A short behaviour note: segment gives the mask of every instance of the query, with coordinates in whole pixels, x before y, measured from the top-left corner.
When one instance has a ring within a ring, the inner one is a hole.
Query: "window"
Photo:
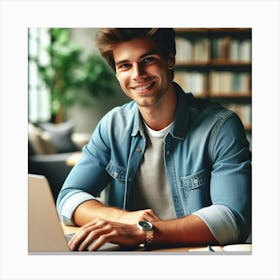
[[[47,49],[51,41],[48,29],[46,28],[29,28],[28,33],[28,98],[28,118],[30,122],[46,121],[50,120],[51,116],[50,101],[50,94],[48,90],[39,76],[38,69],[38,65],[45,65],[50,63],[50,58],[48,54]]]

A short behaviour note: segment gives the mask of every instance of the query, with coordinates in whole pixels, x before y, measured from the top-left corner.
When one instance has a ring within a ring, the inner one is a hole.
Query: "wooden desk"
[[[82,152],[75,152],[66,159],[66,165],[71,166],[73,166],[78,162],[82,155]]]
[[[204,253],[202,252],[214,253],[218,252],[219,253],[228,253],[232,252],[239,253],[239,252],[243,254],[245,253],[250,254],[252,250],[252,245],[250,244],[232,244],[234,245],[218,246],[208,246],[188,247],[179,247],[169,248],[153,249],[152,252],[195,252],[200,253],[198,252]],[[70,226],[66,226],[62,224],[62,227],[65,234],[73,233],[77,231],[79,227]]]

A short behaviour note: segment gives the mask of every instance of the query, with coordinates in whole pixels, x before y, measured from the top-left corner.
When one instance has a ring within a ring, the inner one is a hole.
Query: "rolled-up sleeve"
[[[59,216],[62,222],[69,225],[73,225],[72,215],[79,204],[91,199],[98,199],[102,190],[107,186],[110,180],[110,177],[106,171],[106,167],[109,161],[110,153],[106,131],[106,119],[103,119],[98,125],[93,134],[88,144],[83,147],[83,153],[81,158],[77,164],[72,169],[66,179],[58,196],[56,204]]]
[[[209,152],[212,163],[212,167],[210,185],[210,194],[213,206],[198,212],[201,217],[208,225],[219,242],[222,244],[229,242],[244,242],[251,231],[251,155],[244,128],[240,120],[236,114],[232,114],[229,118],[223,119],[218,123],[211,136],[209,148]]]
[[[72,217],[75,210],[80,204],[88,200],[96,199],[96,198],[88,193],[77,190],[71,190],[66,193],[63,197],[60,202],[57,206],[58,211],[61,222],[62,222],[66,225],[72,225],[74,226],[75,224]]]
[[[203,208],[193,213],[193,215],[199,216],[203,220],[210,230],[213,235],[220,245],[224,245],[228,243],[234,243],[238,242],[239,237],[239,233],[235,218],[233,214],[230,209],[225,206],[221,205],[211,205],[211,206]]]

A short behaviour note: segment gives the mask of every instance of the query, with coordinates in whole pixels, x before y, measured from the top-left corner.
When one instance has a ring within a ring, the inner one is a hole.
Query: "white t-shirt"
[[[172,128],[173,124],[172,122],[171,124],[162,130],[158,131],[153,130],[145,124],[146,144],[146,149],[137,174],[131,195],[131,210],[151,209],[163,220],[176,218],[176,216],[168,182],[165,170],[164,157],[164,138]]]

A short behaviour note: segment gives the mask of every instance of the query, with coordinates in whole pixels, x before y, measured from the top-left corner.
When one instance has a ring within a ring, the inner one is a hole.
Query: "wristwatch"
[[[146,239],[144,244],[142,244],[142,246],[144,245],[145,250],[151,250],[152,243],[153,239],[154,232],[152,223],[151,223],[147,221],[139,221],[137,225],[138,229],[144,231],[145,231],[146,235]]]

